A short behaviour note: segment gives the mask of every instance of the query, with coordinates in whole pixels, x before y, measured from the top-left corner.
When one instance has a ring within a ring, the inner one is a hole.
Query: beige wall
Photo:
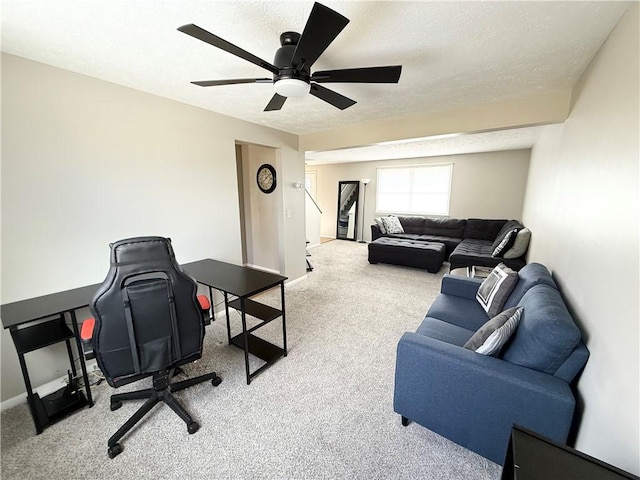
[[[266,194],[260,191],[256,183],[256,172],[261,165],[266,163],[275,167],[276,173],[282,170],[281,166],[276,163],[276,149],[251,144],[242,146],[244,179],[245,203],[247,242],[247,254],[246,261],[250,265],[268,269],[280,272],[279,239],[280,230],[279,226],[282,216],[278,213],[283,210],[278,193],[278,188],[283,188],[276,174],[276,190],[270,194]]]
[[[108,267],[108,244],[120,238],[142,235],[160,235],[172,238],[178,261],[183,262],[209,257],[240,264],[242,256],[235,149],[236,141],[275,147],[285,188],[289,178],[304,179],[304,158],[297,150],[298,137],[120,86],[9,55],[2,54],[2,272],[1,301],[5,303],[102,281]],[[283,273],[293,280],[305,275],[304,211],[302,194],[291,187],[277,192],[281,208],[278,253]],[[34,386],[65,374],[64,349],[53,347],[27,355]],[[16,354],[8,332],[2,331],[1,399],[5,400],[25,391]]]
[[[637,3],[626,14],[592,62],[575,89],[573,110],[564,125],[549,126],[533,150],[524,211],[524,221],[534,232],[529,256],[531,261],[538,261],[549,266],[584,333],[591,355],[578,385],[584,412],[576,446],[579,450],[639,475],[639,317],[639,127],[639,17]]]
[[[454,163],[450,205],[450,218],[492,218],[521,219],[530,154],[529,150],[508,151],[470,154],[411,159],[317,165],[308,165],[305,170],[317,172],[317,200],[323,212],[321,220],[321,236],[336,237],[337,191],[339,181],[370,178],[371,182],[367,185],[364,218],[364,240],[369,241],[371,237],[370,228],[374,217],[380,215],[375,210],[376,202],[377,168],[385,166],[448,163]],[[360,223],[364,190],[361,183],[359,224],[357,238],[361,237],[362,223]]]

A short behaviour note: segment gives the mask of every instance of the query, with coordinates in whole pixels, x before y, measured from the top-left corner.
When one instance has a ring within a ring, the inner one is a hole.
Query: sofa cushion
[[[424,233],[424,230],[426,221],[425,217],[417,216],[403,216],[399,217],[400,224],[401,223],[405,233],[408,233],[420,235]]]
[[[479,287],[476,298],[481,306],[487,313],[489,317],[493,317],[502,311],[505,303],[515,286],[518,280],[518,274],[508,267],[501,263],[493,269]]]
[[[524,307],[526,313],[523,317],[515,334],[501,356],[505,361],[553,375],[557,372],[574,350],[580,341],[581,335],[557,289],[547,285],[540,284],[532,287],[525,293],[518,305]]]
[[[494,251],[503,240],[507,233],[515,229],[521,229],[525,227],[517,220],[508,220],[503,226],[498,233],[494,240],[492,246],[492,248]]]
[[[389,215],[389,216],[381,218],[387,234],[391,234],[404,233],[403,227],[397,216]]]
[[[490,241],[493,242],[501,229],[507,222],[507,220],[501,219],[480,219],[472,218],[467,220],[463,236],[465,238]]]
[[[523,228],[518,231],[515,241],[512,247],[503,254],[503,258],[517,258],[522,256],[527,252],[530,241],[531,235],[531,231],[527,228]]]
[[[429,309],[426,316],[434,318],[465,328],[474,332],[484,324],[489,318],[484,310],[475,298],[470,299],[462,298],[458,296],[446,294],[440,294],[436,298]]]
[[[416,331],[416,333],[441,341],[458,346],[463,346],[474,333],[474,331],[434,318],[429,317],[427,316],[420,325]]]
[[[518,281],[511,294],[505,303],[504,307],[505,309],[513,307],[517,305],[528,290],[535,285],[543,284],[557,289],[557,286],[549,271],[544,265],[535,262],[525,265],[518,273]]]
[[[504,263],[511,268],[517,271],[527,264],[523,258],[509,259],[498,257],[492,257],[492,242],[484,240],[465,239],[454,249],[449,258],[450,266],[450,270],[461,267],[476,266],[494,267],[500,263]]]
[[[422,234],[429,235],[436,235],[446,237],[463,238],[464,231],[466,226],[466,219],[442,218],[426,217],[424,227]]]
[[[514,307],[504,311],[489,320],[479,329],[474,334],[464,345],[463,347],[484,355],[497,355],[516,329],[523,312],[523,307]]]

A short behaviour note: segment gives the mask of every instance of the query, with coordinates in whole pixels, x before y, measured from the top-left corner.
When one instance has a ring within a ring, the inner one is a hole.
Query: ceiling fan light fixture
[[[310,92],[310,83],[304,81],[299,79],[289,78],[286,78],[278,80],[274,83],[274,89],[277,94],[286,97],[301,97]]]

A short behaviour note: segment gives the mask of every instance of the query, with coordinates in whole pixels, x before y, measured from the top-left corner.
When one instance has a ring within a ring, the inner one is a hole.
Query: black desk
[[[287,355],[285,306],[284,283],[287,277],[272,273],[209,259],[183,264],[183,269],[199,282],[209,287],[223,292],[225,301],[225,310],[229,343],[244,350],[247,385],[257,375],[280,358]],[[257,329],[282,316],[283,347],[279,347],[252,334]],[[248,298],[280,285],[281,295],[281,309],[279,310],[255,301]],[[242,321],[242,332],[232,338],[230,326],[229,307],[236,309],[240,312]],[[249,353],[267,362],[253,372],[250,372],[249,361]],[[246,314],[260,320],[259,324],[247,329]],[[236,297],[230,301],[229,295]]]
[[[88,286],[3,305],[0,308],[0,314],[4,328],[9,329],[17,351],[27,392],[27,399],[38,435],[44,428],[70,413],[87,405],[93,406],[88,377],[80,340],[75,310],[87,306],[99,284]],[[73,389],[73,381],[68,386],[42,398],[38,394],[33,392],[24,356],[27,353],[65,340],[73,377],[77,375],[70,339],[75,337],[79,355],[86,396],[78,389]],[[70,319],[73,332],[67,327],[67,319]]]
[[[639,480],[638,477],[569,447],[550,440],[528,429],[514,425],[502,474],[501,480],[625,480],[632,479]]]
[[[27,392],[27,399],[38,435],[46,427],[68,414],[86,405],[93,406],[92,398],[78,328],[75,310],[89,306],[90,301],[101,284],[87,286],[11,303],[0,306],[0,314],[4,328],[9,329],[17,351]],[[286,277],[271,273],[218,261],[207,259],[182,265],[183,269],[198,282],[208,286],[212,297],[211,288],[224,292],[229,343],[244,349],[247,382],[279,358],[287,355],[284,289]],[[24,357],[27,353],[65,340],[73,377],[77,376],[70,340],[75,337],[85,389],[86,396],[78,389],[71,395],[65,395],[63,389],[41,398],[33,392]],[[278,347],[252,334],[256,329],[282,316],[283,348]],[[281,311],[248,298],[278,285],[281,287]],[[229,307],[239,310],[242,316],[242,333],[232,338],[230,332]],[[249,352],[268,363],[253,372],[249,371]],[[246,324],[246,313],[259,319],[261,323],[248,330]],[[67,318],[72,326],[73,332],[67,327]],[[228,294],[238,297],[229,301]]]

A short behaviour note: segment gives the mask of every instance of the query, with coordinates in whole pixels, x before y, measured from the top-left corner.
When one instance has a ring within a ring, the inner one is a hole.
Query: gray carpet
[[[173,479],[177,478],[318,479],[498,479],[501,467],[414,423],[403,428],[392,404],[396,342],[404,331],[416,329],[437,292],[446,266],[436,276],[425,271],[387,265],[368,265],[366,245],[347,241],[332,241],[311,249],[314,268],[308,278],[287,287],[286,298],[289,354],[253,380],[251,386],[245,384],[243,355],[240,349],[226,345],[226,322],[219,320],[208,326],[203,359],[185,369],[190,376],[214,370],[224,379],[221,385],[214,388],[207,382],[176,394],[201,426],[198,432],[190,436],[181,420],[165,405],[160,405],[121,441],[125,451],[111,461],[107,455],[106,441],[137,408],[139,402],[129,402],[113,413],[109,409],[109,396],[115,391],[104,383],[93,388],[95,407],[83,410],[49,427],[37,437],[26,404],[4,411],[1,420],[1,479],[102,478]],[[279,320],[261,329],[261,335],[279,344],[282,333]],[[279,291],[265,293],[260,300],[279,306]],[[118,390],[146,388],[148,383],[142,381]],[[237,332],[240,318],[237,313],[231,318]]]

